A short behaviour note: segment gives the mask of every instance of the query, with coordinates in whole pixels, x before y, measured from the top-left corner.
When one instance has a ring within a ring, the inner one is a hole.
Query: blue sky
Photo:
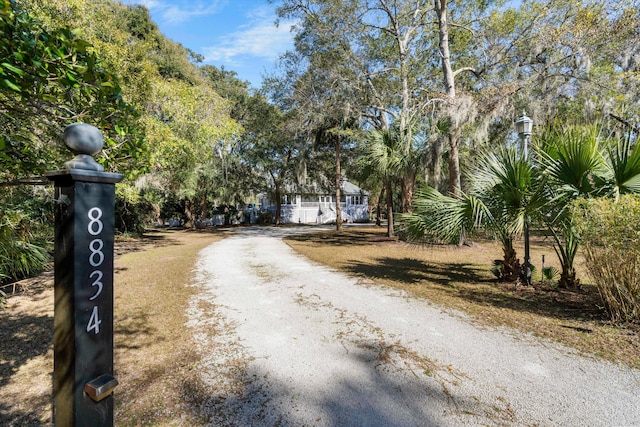
[[[290,30],[292,22],[281,21],[278,27],[274,26],[276,4],[271,4],[266,0],[124,0],[125,4],[142,4],[148,8],[153,19],[165,36],[204,56],[204,63],[235,71],[240,79],[249,81],[254,88],[259,87],[264,73],[272,71],[278,55],[291,48],[293,44]]]

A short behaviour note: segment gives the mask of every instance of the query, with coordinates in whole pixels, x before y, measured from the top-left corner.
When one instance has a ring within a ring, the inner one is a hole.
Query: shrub
[[[552,266],[548,267],[544,267],[542,271],[542,282],[548,284],[557,283],[558,279],[561,275],[561,271],[556,267]]]
[[[123,233],[142,234],[153,213],[153,208],[149,202],[143,198],[138,190],[133,186],[123,183],[116,186],[115,211],[115,227],[117,231]]]
[[[624,195],[617,201],[609,198],[576,200],[571,207],[575,225],[580,237],[589,274],[597,287],[605,307],[613,322],[630,322],[640,320],[640,197],[636,195]]]
[[[34,275],[45,269],[51,260],[46,248],[47,242],[35,231],[39,228],[31,223],[30,216],[18,210],[4,210],[0,215],[0,283],[17,281]]]
[[[261,225],[268,225],[273,223],[274,221],[274,216],[271,212],[267,211],[261,211],[257,219],[257,223]]]

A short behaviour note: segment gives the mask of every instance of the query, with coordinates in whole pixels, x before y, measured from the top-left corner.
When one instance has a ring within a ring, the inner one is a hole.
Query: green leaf
[[[21,76],[24,75],[24,71],[8,63],[4,62],[0,65],[5,68]]]
[[[7,79],[3,79],[4,84],[8,87],[16,92],[21,92],[21,88],[11,81]]]

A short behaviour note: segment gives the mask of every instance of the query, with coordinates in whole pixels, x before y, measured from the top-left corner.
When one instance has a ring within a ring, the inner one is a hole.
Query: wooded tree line
[[[1,0],[0,5],[0,228],[0,280],[12,280],[30,275],[47,263],[53,211],[52,187],[43,183],[42,175],[45,171],[60,169],[71,154],[64,147],[61,137],[63,128],[80,120],[98,126],[105,138],[105,147],[97,159],[108,171],[124,173],[126,180],[117,189],[117,229],[126,232],[140,232],[149,219],[181,217],[189,223],[201,215],[209,216],[216,207],[241,203],[257,190],[267,187],[246,148],[253,139],[262,138],[269,130],[259,122],[277,119],[277,112],[260,94],[249,94],[248,83],[238,80],[233,72],[200,64],[202,57],[163,36],[144,7],[124,5],[115,1],[17,1]]]
[[[524,1],[516,8],[506,6],[504,1],[437,1],[344,0],[314,1],[286,0],[278,10],[281,18],[298,18],[295,50],[284,58],[286,97],[309,117],[302,123],[333,122],[336,134],[346,130],[342,124],[355,121],[363,131],[395,132],[397,138],[369,138],[383,145],[361,144],[371,164],[379,169],[395,168],[384,185],[389,194],[399,187],[401,212],[410,212],[414,188],[420,183],[457,195],[465,184],[461,171],[471,164],[477,153],[514,142],[513,123],[525,108],[540,128],[559,123],[588,123],[599,120],[609,124],[615,116],[629,123],[638,123],[638,2]],[[397,151],[397,160],[393,160],[392,151]]]
[[[535,120],[534,143],[550,132],[560,132],[564,126],[598,123],[602,135],[630,137],[629,151],[636,147],[640,109],[640,6],[637,0],[614,1],[526,0],[516,4],[503,1],[401,0],[282,0],[276,9],[280,19],[295,19],[295,48],[281,57],[278,70],[264,79],[263,87],[254,91],[231,71],[202,64],[202,56],[163,36],[144,7],[124,5],[115,1],[65,0],[2,0],[0,60],[0,163],[2,233],[18,236],[28,243],[33,223],[50,224],[48,187],[6,186],[57,168],[68,158],[61,145],[61,130],[71,122],[82,121],[97,125],[105,135],[105,148],[98,159],[109,170],[125,174],[126,182],[118,187],[118,229],[139,232],[145,219],[181,216],[190,224],[224,207],[254,201],[255,194],[266,191],[278,203],[285,190],[311,181],[335,192],[339,201],[340,182],[347,177],[372,193],[371,202],[386,205],[389,237],[395,235],[393,213],[411,214],[425,198],[424,186],[459,201],[473,191],[477,169],[487,154],[518,145],[512,124],[524,109]]]
[[[578,287],[574,262],[580,240],[568,207],[577,198],[610,196],[616,199],[624,192],[639,192],[638,137],[640,65],[640,10],[638,2],[572,1],[556,0],[524,1],[513,7],[501,1],[284,0],[278,11],[281,18],[297,19],[295,52],[289,52],[282,61],[287,74],[278,91],[307,116],[301,127],[318,121],[334,125],[329,131],[348,144],[354,141],[360,168],[371,183],[376,182],[386,198],[387,213],[401,212],[404,236],[415,241],[463,242],[475,230],[491,231],[503,244],[505,256],[495,267],[496,276],[504,280],[518,280],[522,269],[513,244],[530,222],[553,237],[562,268],[559,277],[560,286]],[[525,156],[512,126],[523,109],[536,120],[530,156]],[[395,234],[392,220],[388,222],[388,237]],[[354,137],[352,122],[358,123]],[[626,291],[640,296],[640,290]]]

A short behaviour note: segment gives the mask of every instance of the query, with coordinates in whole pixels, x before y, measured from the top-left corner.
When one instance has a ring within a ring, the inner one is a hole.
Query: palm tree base
[[[572,269],[569,271],[562,271],[558,284],[558,288],[569,289],[580,289],[580,280],[576,276],[576,271]]]

